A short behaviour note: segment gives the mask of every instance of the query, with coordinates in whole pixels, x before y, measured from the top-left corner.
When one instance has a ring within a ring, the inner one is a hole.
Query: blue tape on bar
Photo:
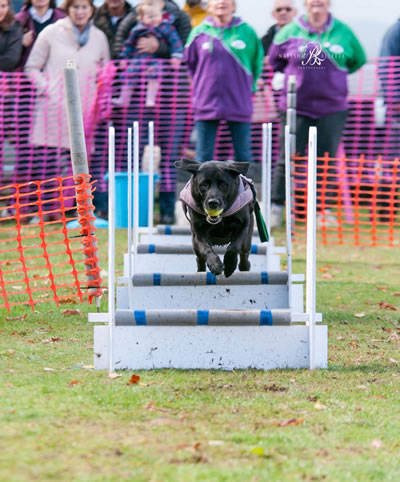
[[[154,273],[153,276],[153,286],[160,286],[161,284],[161,273]]]
[[[261,283],[264,284],[269,284],[268,273],[266,272],[261,272]]]
[[[151,254],[155,253],[155,246],[154,244],[150,244],[148,250],[149,253]]]
[[[260,325],[262,326],[269,325],[267,326],[272,326],[273,324],[273,320],[271,311],[267,310],[261,310],[260,313]]]
[[[146,312],[143,310],[134,310],[134,319],[136,323],[137,326],[143,326],[147,325],[146,320]]]
[[[253,254],[257,254],[258,252],[258,246],[256,245],[251,245],[251,248],[250,253]]]
[[[165,234],[168,235],[172,235],[172,230],[171,226],[165,226]]]
[[[215,285],[216,283],[216,276],[210,272],[207,272],[206,277],[206,284],[209,285]]]
[[[209,310],[198,310],[197,313],[197,324],[200,325],[208,325],[209,315]]]

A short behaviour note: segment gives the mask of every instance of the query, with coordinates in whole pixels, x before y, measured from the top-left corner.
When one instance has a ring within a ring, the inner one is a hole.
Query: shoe
[[[322,213],[317,214],[316,218],[317,226],[322,227],[336,227],[338,226],[338,222],[337,217],[333,214],[331,210],[327,209]]]
[[[270,225],[271,229],[280,227],[282,224],[283,216],[283,212],[284,206],[282,205],[272,204],[271,209]]]

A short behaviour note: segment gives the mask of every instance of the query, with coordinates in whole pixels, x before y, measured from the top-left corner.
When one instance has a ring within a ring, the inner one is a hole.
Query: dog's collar
[[[234,202],[229,209],[221,213],[221,217],[225,217],[230,216],[241,210],[244,207],[255,200],[253,181],[240,173],[239,178],[239,186],[237,196]],[[203,209],[198,207],[198,206],[193,198],[191,191],[192,179],[191,177],[180,193],[180,199],[182,203],[185,214],[186,216],[187,207],[189,207],[200,214],[207,217],[207,215]]]

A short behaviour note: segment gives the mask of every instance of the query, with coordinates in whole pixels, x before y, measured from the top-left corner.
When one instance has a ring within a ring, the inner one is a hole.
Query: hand
[[[175,68],[179,68],[181,64],[181,59],[176,57],[172,57],[170,63],[171,61],[171,65]]]
[[[262,90],[264,86],[264,82],[262,78],[258,78],[256,82],[257,90]]]
[[[33,31],[27,31],[24,35],[23,33],[22,43],[24,47],[28,47],[32,45],[33,41]]]
[[[137,49],[138,53],[146,53],[153,54],[158,50],[159,46],[159,42],[158,40],[154,35],[150,35],[150,36],[140,38],[138,41],[137,45]]]

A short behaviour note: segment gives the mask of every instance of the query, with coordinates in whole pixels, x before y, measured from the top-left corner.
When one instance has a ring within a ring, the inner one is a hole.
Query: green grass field
[[[165,370],[135,373],[141,377],[138,383],[128,384],[133,372],[121,372],[117,378],[93,370],[92,329],[85,316],[95,306],[63,305],[60,309],[48,303],[39,305],[34,313],[20,306],[10,314],[2,311],[0,325],[0,481],[46,480],[67,481],[290,481],[294,480],[365,481],[400,481],[400,260],[397,248],[354,248],[348,247],[318,247],[318,307],[329,327],[329,369],[311,372],[306,370],[209,372]],[[297,242],[294,247],[294,272],[305,273],[305,245]],[[99,232],[103,269],[107,263],[106,232]],[[118,260],[120,270],[125,233],[118,232]]]

